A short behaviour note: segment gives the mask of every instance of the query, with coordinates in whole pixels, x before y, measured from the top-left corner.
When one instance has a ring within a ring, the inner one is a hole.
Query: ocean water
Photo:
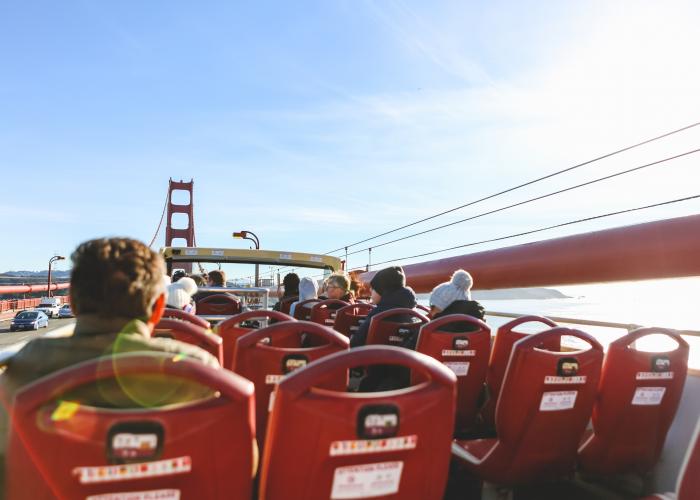
[[[675,279],[593,285],[554,287],[570,298],[531,300],[480,300],[488,311],[563,317],[685,330],[700,331],[700,278]],[[627,332],[623,329],[564,324],[582,330],[592,335],[605,346]],[[664,336],[649,336],[638,343],[637,348],[643,350],[672,350],[677,344]],[[691,346],[689,365],[693,368],[700,369],[700,337],[685,335],[685,339]],[[511,319],[487,315],[487,323],[495,329]],[[418,294],[419,302],[427,305],[429,294]],[[532,328],[524,328],[520,331],[537,331]],[[478,290],[474,298],[478,299]]]

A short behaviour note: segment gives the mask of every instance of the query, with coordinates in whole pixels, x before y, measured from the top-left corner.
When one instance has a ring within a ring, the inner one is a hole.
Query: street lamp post
[[[52,297],[51,290],[51,271],[52,263],[59,260],[63,260],[66,258],[58,255],[54,255],[49,261],[48,268],[48,276],[47,280],[48,284],[47,289],[48,293],[48,297]]]
[[[260,249],[260,245],[258,237],[250,231],[241,231],[239,232],[235,232],[231,235],[235,238],[246,239],[252,241],[255,245],[256,249],[258,250]],[[259,264],[255,264],[255,287],[259,287]]]

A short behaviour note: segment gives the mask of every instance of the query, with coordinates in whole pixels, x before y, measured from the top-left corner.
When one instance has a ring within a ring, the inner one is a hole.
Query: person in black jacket
[[[461,269],[454,272],[449,282],[442,283],[433,289],[430,296],[431,319],[435,319],[452,314],[465,314],[483,320],[485,315],[485,310],[480,303],[471,299],[470,290],[474,281],[471,276],[467,271]],[[456,331],[464,331],[458,324],[446,326],[445,330],[450,332],[450,326],[458,328]]]
[[[402,268],[398,266],[383,269],[376,273],[370,282],[372,303],[377,305],[367,316],[366,319],[352,336],[350,342],[351,347],[358,347],[364,345],[366,342],[370,321],[373,316],[387,310],[398,308],[413,308],[417,305],[415,294],[412,289],[405,286],[406,284],[405,276]]]

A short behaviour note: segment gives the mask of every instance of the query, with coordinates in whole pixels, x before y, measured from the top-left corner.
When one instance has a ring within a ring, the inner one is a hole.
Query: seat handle
[[[154,375],[174,376],[201,384],[214,390],[231,400],[244,401],[254,393],[254,384],[248,380],[227,370],[206,365],[199,360],[189,359],[180,354],[157,352],[144,352],[116,354],[86,361],[58,371],[20,389],[15,396],[15,405],[24,408],[34,408],[82,385],[106,379],[116,379],[127,376]]]
[[[252,331],[244,335],[237,340],[236,352],[239,353],[244,349],[256,344],[267,337],[274,337],[281,334],[300,333],[306,333],[324,339],[330,344],[345,349],[349,348],[349,340],[343,335],[338,332],[320,324],[307,321],[288,321],[281,323],[277,323],[268,327]]]
[[[218,326],[218,330],[239,326],[244,321],[257,318],[262,318],[273,319],[280,322],[289,321],[297,321],[292,317],[282,312],[271,310],[259,310],[257,311],[247,311],[231,317],[222,322]]]
[[[678,347],[672,351],[683,349],[689,349],[689,346],[686,340],[677,332],[666,328],[656,327],[646,327],[642,328],[638,328],[626,335],[615,341],[611,344],[627,347],[642,337],[655,334],[665,335],[671,338],[678,343]]]
[[[360,347],[326,356],[307,365],[303,370],[299,370],[284,378],[278,387],[283,390],[293,398],[299,397],[315,386],[321,385],[324,381],[336,375],[340,371],[346,371],[357,366],[390,365],[406,367],[423,375],[430,383],[453,388],[456,384],[456,375],[446,366],[429,356],[408,349],[392,346],[375,345]],[[419,390],[420,384],[401,391]]]

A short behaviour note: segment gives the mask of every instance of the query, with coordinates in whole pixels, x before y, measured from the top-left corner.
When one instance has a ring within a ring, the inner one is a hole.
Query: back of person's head
[[[175,271],[172,275],[172,283],[176,283],[177,282],[181,279],[187,276],[186,272],[185,271],[180,269],[180,270]]]
[[[295,273],[289,273],[283,278],[284,292],[285,296],[299,295],[300,277]]]
[[[191,278],[199,288],[201,286],[206,286],[206,281],[202,275],[196,274],[194,274],[190,276]]]
[[[318,290],[316,281],[310,278],[306,277],[300,280],[299,287],[299,302],[303,301],[317,298],[317,290]]]
[[[225,272],[222,270],[214,270],[209,272],[208,277],[209,283],[211,286],[224,287],[226,280]]]
[[[449,282],[442,283],[434,288],[431,293],[429,302],[431,306],[435,306],[441,310],[445,310],[452,303],[459,300],[471,300],[470,290],[473,283],[472,276],[466,271],[461,269],[454,272]]]
[[[102,317],[139,318],[148,318],[152,312],[155,301],[164,292],[165,286],[164,278],[165,268],[163,258],[140,241],[127,238],[102,238],[83,242],[71,255],[72,264],[70,295],[72,308],[76,316],[87,314],[97,314]]]
[[[381,270],[376,273],[370,282],[371,288],[381,295],[403,288],[406,284],[406,279],[403,269],[399,266],[393,266]]]
[[[192,296],[197,293],[198,288],[197,285],[193,279],[189,277],[183,277],[178,282],[170,284],[167,288],[167,306],[178,309],[182,309],[191,303]]]

